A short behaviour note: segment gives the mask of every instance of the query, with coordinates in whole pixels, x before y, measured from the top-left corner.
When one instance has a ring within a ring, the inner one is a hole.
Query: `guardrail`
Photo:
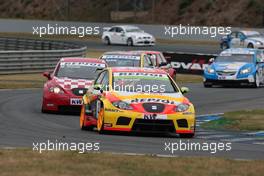
[[[5,74],[28,73],[35,73],[53,69],[60,58],[67,57],[84,57],[86,54],[86,47],[72,43],[59,41],[43,40],[24,39],[18,38],[0,38],[0,74]]]

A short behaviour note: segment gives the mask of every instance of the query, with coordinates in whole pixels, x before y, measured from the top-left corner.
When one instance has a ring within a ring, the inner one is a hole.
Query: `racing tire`
[[[99,112],[98,114],[97,125],[97,129],[100,135],[101,134],[105,134],[104,125],[104,111],[103,107],[102,107]]]
[[[128,38],[127,41],[127,46],[133,46],[133,42],[132,38]]]
[[[83,125],[85,124],[85,119],[84,121],[85,115],[85,106],[83,105],[81,109],[80,118],[80,126],[81,130],[89,130],[89,131],[93,130],[93,127],[91,126],[87,126]]]
[[[247,47],[248,48],[254,48],[254,45],[251,43],[249,43]]]
[[[254,89],[255,88],[259,88],[260,86],[260,82],[259,75],[260,74],[256,73],[255,78],[255,82],[253,84]]]
[[[44,101],[42,103],[41,112],[44,113],[49,113],[49,111],[44,109],[43,103]]]
[[[212,83],[208,82],[204,82],[203,84],[205,88],[210,88],[214,85]]]
[[[179,134],[180,138],[193,138],[195,135],[195,133],[188,133],[184,134]]]
[[[50,111],[45,110],[42,106],[41,111],[43,113],[48,113]]]
[[[107,35],[104,39],[104,43],[107,45],[111,45],[111,42],[109,37]]]

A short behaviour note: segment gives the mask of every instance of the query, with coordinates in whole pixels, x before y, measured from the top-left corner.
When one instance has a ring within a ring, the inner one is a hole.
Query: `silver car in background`
[[[240,31],[234,31],[230,34],[226,36],[224,36],[221,40],[220,46],[222,49],[233,48],[249,48],[264,49],[264,36],[258,32],[256,31],[246,30],[242,30]]]
[[[129,25],[122,25],[118,26],[114,26],[109,28],[104,28],[104,31],[102,37],[102,41],[106,44],[108,45],[113,44],[121,44],[131,46],[151,46],[155,45],[155,37],[150,34],[145,32],[139,28],[135,26]]]

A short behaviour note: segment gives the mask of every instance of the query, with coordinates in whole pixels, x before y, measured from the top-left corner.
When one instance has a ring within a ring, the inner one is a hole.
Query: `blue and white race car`
[[[260,32],[254,31],[249,31],[243,30],[245,31],[234,31],[230,34],[227,35],[222,38],[221,39],[220,45],[221,49],[236,48],[253,48],[264,49],[264,36],[259,33]]]
[[[211,87],[214,85],[223,85],[228,84],[232,85],[236,84],[241,85],[250,85],[254,87],[258,87],[262,84],[264,84],[264,55],[263,50],[243,48],[232,48],[222,51],[220,54],[204,71],[204,87]]]

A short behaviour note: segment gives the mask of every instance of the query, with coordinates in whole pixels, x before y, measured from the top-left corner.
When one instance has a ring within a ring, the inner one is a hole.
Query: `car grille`
[[[76,88],[72,89],[72,92],[73,94],[78,96],[82,96],[87,92],[87,88]]]
[[[180,119],[176,121],[178,125],[178,127],[183,128],[188,128],[188,123],[186,119]]]
[[[152,113],[159,113],[163,112],[163,111],[165,107],[165,105],[160,103],[143,103],[143,105],[142,105],[145,111]]]
[[[129,125],[129,124],[131,120],[131,118],[122,116],[120,116],[117,121],[116,124],[117,125]]]
[[[175,128],[172,120],[154,120],[140,119],[136,119],[133,125],[132,130],[133,131],[139,131],[143,132],[147,131],[160,132],[175,132]]]
[[[152,39],[149,37],[143,37],[143,39]]]
[[[221,76],[232,76],[236,74],[236,71],[230,71],[226,70],[228,71],[217,71],[217,74]]]

